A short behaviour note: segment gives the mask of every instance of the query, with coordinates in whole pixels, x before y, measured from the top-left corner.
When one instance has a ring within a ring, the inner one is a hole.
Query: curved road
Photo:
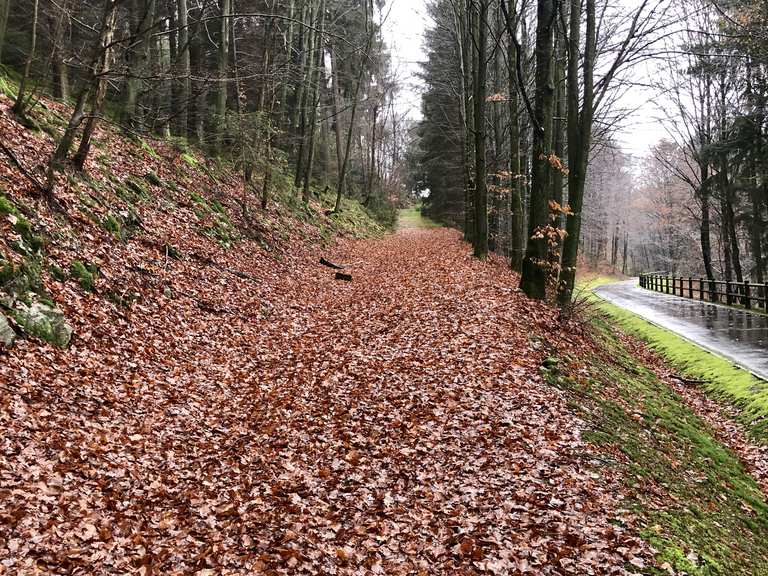
[[[725,357],[762,378],[768,380],[768,315],[757,314],[714,304],[659,293],[639,288],[636,279],[600,286],[594,291],[601,297],[689,340],[710,351]]]

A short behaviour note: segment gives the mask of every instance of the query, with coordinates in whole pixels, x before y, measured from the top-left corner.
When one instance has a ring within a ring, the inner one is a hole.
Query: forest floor
[[[85,174],[64,173],[56,191],[64,212],[52,212],[13,165],[0,161],[0,248],[4,315],[25,303],[59,307],[75,332],[67,348],[58,348],[27,334],[0,354],[0,574],[420,574],[633,574],[768,575],[768,508],[757,481],[761,452],[697,393],[672,378],[676,374],[652,352],[586,309],[567,321],[551,306],[529,300],[516,289],[519,279],[500,257],[477,262],[458,232],[435,227],[411,209],[400,232],[386,235],[361,206],[346,198],[341,213],[327,214],[333,199],[317,191],[307,206],[297,199],[288,174],[280,174],[267,210],[243,211],[241,201],[252,202],[233,168],[174,142],[129,140],[113,128],[101,127]],[[68,110],[53,102],[36,112],[41,131],[24,128],[12,119],[7,98],[0,97],[0,137],[32,173],[40,174]],[[345,265],[352,282],[335,281],[333,271],[318,264],[320,256]],[[375,238],[352,238],[370,231]]]
[[[273,574],[767,574],[764,497],[737,459],[657,376],[638,362],[611,328],[559,323],[555,309],[528,300],[514,288],[518,280],[502,260],[476,261],[456,231],[411,229],[375,240],[343,240],[327,251],[308,250],[280,263],[244,254],[232,255],[254,278],[240,281],[220,271],[183,266],[170,278],[179,298],[158,297],[134,307],[119,326],[102,322],[97,308],[90,311],[92,326],[66,352],[27,341],[10,351],[0,367],[3,390],[0,419],[5,430],[0,446],[0,570],[10,574],[47,573]],[[347,265],[354,281],[339,282],[316,261],[320,254]]]

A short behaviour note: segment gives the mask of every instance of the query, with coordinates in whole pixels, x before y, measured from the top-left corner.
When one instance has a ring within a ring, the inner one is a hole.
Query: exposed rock
[[[4,347],[10,347],[13,343],[16,337],[16,335],[5,316],[0,312],[0,344]]]
[[[68,347],[73,331],[72,327],[68,324],[62,311],[57,308],[53,308],[41,303],[35,303],[30,306],[20,304],[16,312],[16,320],[25,332],[62,348]]]

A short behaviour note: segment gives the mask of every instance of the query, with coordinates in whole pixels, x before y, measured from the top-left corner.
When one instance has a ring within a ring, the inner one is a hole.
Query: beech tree
[[[343,195],[354,195],[393,219],[394,209],[388,199],[402,195],[381,190],[383,184],[403,187],[403,180],[389,176],[400,168],[379,155],[393,149],[395,113],[389,105],[395,93],[387,48],[380,34],[386,7],[367,0],[347,4],[334,0],[275,2],[271,0],[100,0],[86,4],[65,0],[36,0],[25,8],[24,18],[8,18],[10,0],[0,2],[0,46],[5,46],[6,32],[27,42],[9,62],[22,78],[15,112],[21,118],[27,108],[35,108],[39,91],[64,100],[74,93],[74,106],[67,126],[59,136],[47,170],[48,197],[54,199],[57,174],[68,166],[85,171],[95,130],[102,119],[121,126],[130,137],[173,137],[179,146],[193,145],[242,165],[244,187],[253,186],[254,169],[262,181],[261,201],[264,205],[274,173],[271,163],[284,154],[294,170],[295,193],[306,202],[333,180],[337,186],[336,208],[341,211]]]

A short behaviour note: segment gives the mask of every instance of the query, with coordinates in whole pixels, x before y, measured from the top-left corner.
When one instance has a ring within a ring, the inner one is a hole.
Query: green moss
[[[117,239],[121,240],[123,239],[122,226],[120,222],[113,214],[109,213],[99,221],[103,228],[113,234]]]
[[[558,362],[546,361],[541,370],[548,383],[564,391],[572,408],[587,425],[583,438],[601,448],[602,466],[620,470],[630,498],[625,503],[641,520],[643,537],[657,550],[658,564],[668,563],[677,571],[696,576],[743,576],[768,573],[768,506],[754,479],[748,475],[735,455],[716,440],[708,425],[694,414],[679,397],[625,349],[604,318],[595,318],[595,337],[604,351],[589,358],[574,359],[563,356]],[[649,568],[649,574],[666,574]]]
[[[4,66],[0,66],[0,93],[14,100],[18,92],[19,80],[18,75],[11,69]]]
[[[199,163],[195,157],[188,153],[182,153],[180,156],[182,160],[188,164],[193,167],[198,167]]]
[[[67,281],[68,276],[65,270],[64,270],[54,263],[50,263],[48,268],[50,273],[53,278],[61,282]]]
[[[207,201],[198,193],[194,191],[190,191],[189,195],[191,200],[195,203],[209,211],[210,207]]]
[[[646,342],[655,350],[667,359],[684,375],[693,380],[702,380],[701,385],[710,396],[726,402],[738,409],[740,423],[745,425],[754,439],[764,444],[768,443],[768,382],[754,376],[726,359],[711,353],[669,331],[651,324],[640,317],[606,302],[602,302],[599,307],[610,316],[622,329]]]
[[[152,171],[150,171],[145,174],[145,178],[150,184],[162,187],[166,187],[164,181]]]
[[[8,261],[2,261],[2,266],[0,266],[0,290],[10,295],[23,301],[27,301],[29,293],[33,293],[42,298],[48,298],[42,279],[42,265],[39,257],[34,257],[30,258],[26,258],[18,264]]]
[[[7,215],[9,214],[14,215],[18,215],[18,211],[14,204],[4,194],[0,193],[0,215]]]
[[[129,176],[125,181],[125,186],[133,193],[134,197],[138,200],[145,200],[150,197],[149,193],[144,183],[140,180],[133,176]]]
[[[83,290],[90,292],[94,291],[95,283],[95,279],[98,271],[94,265],[87,265],[78,260],[73,260],[70,265],[70,274],[72,278],[77,280]]]
[[[151,157],[156,160],[160,160],[160,157],[151,145],[150,145],[144,140],[140,138],[141,150],[147,153]]]

